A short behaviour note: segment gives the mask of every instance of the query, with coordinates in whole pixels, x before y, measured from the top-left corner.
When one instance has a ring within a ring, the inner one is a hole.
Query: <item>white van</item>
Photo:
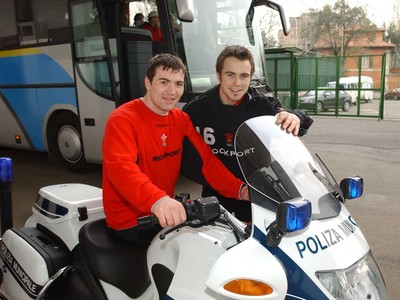
[[[356,105],[358,97],[359,81],[359,76],[351,76],[349,77],[340,77],[339,82],[340,89],[346,90],[352,97],[352,103]],[[360,88],[371,89],[373,88],[373,79],[368,76],[361,76],[360,80],[361,84]],[[368,91],[362,90],[360,92],[360,100],[370,102],[373,98],[373,90]],[[332,81],[327,83],[327,87],[334,88],[336,87],[336,81]]]

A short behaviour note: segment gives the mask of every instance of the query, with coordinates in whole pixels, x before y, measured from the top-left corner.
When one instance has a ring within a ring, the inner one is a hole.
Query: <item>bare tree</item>
[[[387,34],[385,38],[386,41],[396,44],[399,48],[400,46],[400,21],[399,24],[395,24],[395,23],[393,20],[389,25],[389,26],[386,30]]]
[[[385,37],[385,40],[394,44],[396,44],[396,49],[391,53],[391,57],[390,62],[391,63],[390,67],[393,68],[400,68],[400,20],[396,25],[395,21],[392,21],[386,30],[387,34]]]
[[[266,10],[268,11],[264,14],[260,20],[260,26],[264,45],[269,45],[274,46],[278,44],[276,37],[277,28],[279,28],[280,24],[279,18],[273,10]]]

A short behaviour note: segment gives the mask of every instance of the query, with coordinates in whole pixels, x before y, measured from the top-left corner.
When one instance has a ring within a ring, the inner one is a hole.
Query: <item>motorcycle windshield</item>
[[[263,116],[248,120],[239,127],[235,137],[235,150],[241,170],[248,185],[257,192],[257,196],[252,202],[268,209],[273,209],[278,203],[299,197],[309,200],[312,204],[313,219],[323,219],[337,216],[340,212],[341,206],[338,199],[344,199],[341,191],[334,179],[319,158],[311,154],[299,138],[287,133],[275,124],[276,118],[272,116]]]

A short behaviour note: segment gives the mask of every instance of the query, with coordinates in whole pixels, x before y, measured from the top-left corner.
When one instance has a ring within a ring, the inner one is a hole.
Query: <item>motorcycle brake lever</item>
[[[165,233],[160,234],[159,237],[162,240],[164,240],[167,234],[168,234],[184,226],[186,222],[184,223],[182,223],[173,227],[172,227],[164,232]]]
[[[159,238],[162,240],[164,240],[167,234],[168,234],[182,227],[187,226],[194,228],[196,228],[204,225],[204,221],[198,220],[200,219],[194,219],[196,220],[187,221],[185,222],[170,228],[171,229],[166,230],[164,233],[160,234]]]

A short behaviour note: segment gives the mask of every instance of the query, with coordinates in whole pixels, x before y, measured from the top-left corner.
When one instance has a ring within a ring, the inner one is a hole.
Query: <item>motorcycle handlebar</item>
[[[177,200],[181,202],[185,209],[187,217],[187,221],[183,225],[196,226],[206,225],[214,222],[218,218],[221,213],[220,205],[216,197],[211,197],[201,198],[194,200],[189,199],[189,194],[183,194],[185,195],[176,197]],[[159,224],[158,218],[154,215],[151,215],[139,218],[138,219],[138,227],[151,227]]]
[[[158,218],[154,215],[151,215],[147,216],[138,218],[138,226],[141,227],[152,227],[159,224]]]

